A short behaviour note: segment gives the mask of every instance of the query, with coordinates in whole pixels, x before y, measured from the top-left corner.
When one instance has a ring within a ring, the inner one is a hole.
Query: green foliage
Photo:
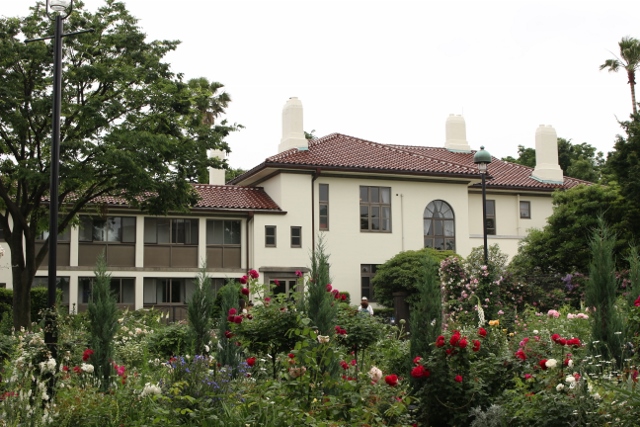
[[[440,279],[437,266],[431,264],[424,260],[423,276],[419,278],[416,284],[418,291],[416,301],[411,307],[410,313],[411,335],[411,356],[426,356],[431,352],[432,346],[436,339],[442,329],[442,295],[440,285]]]
[[[615,236],[610,231],[602,218],[598,218],[598,228],[594,230],[591,242],[591,250],[592,254],[589,279],[586,294],[586,303],[588,307],[596,307],[593,313],[592,348],[595,354],[601,354],[606,357],[615,358],[618,363],[622,362],[621,354],[623,339],[621,334],[623,330],[623,322],[616,307],[617,289],[617,280],[615,274],[614,254]]]
[[[190,349],[190,332],[187,326],[179,323],[174,323],[158,330],[150,338],[148,342],[149,347],[149,351],[152,355],[161,359],[167,359],[173,356],[187,353]]]
[[[231,282],[221,288],[219,294],[221,298],[220,313],[220,317],[218,323],[218,342],[217,359],[222,366],[229,366],[236,369],[240,361],[239,347],[236,345],[236,341],[231,330],[232,328],[228,318],[232,309],[239,314],[239,304],[241,292],[241,287],[239,283]]]
[[[426,248],[419,250],[413,250],[401,252],[383,264],[378,266],[376,275],[373,279],[374,291],[377,301],[388,307],[393,307],[393,292],[407,292],[408,296],[407,301],[412,302],[417,291],[416,284],[423,275],[425,265],[424,260],[437,265],[443,260],[450,256],[456,255],[451,251],[440,251],[430,248]]]
[[[611,72],[616,72],[622,69],[626,72],[629,86],[630,85],[632,104],[632,111],[634,115],[637,115],[637,106],[635,94],[635,72],[640,66],[640,40],[630,37],[623,37],[619,43],[620,55],[613,59],[608,59],[600,66],[600,70],[606,69]]]
[[[194,348],[195,354],[203,354],[204,350],[204,345],[209,342],[211,330],[213,323],[213,312],[216,296],[209,277],[206,272],[206,268],[202,268],[198,276],[196,283],[196,288],[188,304],[187,313],[189,322],[189,326],[194,338]]]
[[[232,168],[230,167],[225,170],[225,182],[228,182],[247,172],[247,171],[241,168]]]
[[[116,304],[116,300],[111,291],[110,281],[111,277],[107,272],[106,262],[102,253],[97,260],[95,275],[95,279],[92,284],[91,295],[88,306],[89,331],[90,337],[90,347],[94,352],[91,356],[91,360],[94,364],[96,377],[101,380],[101,390],[108,390],[111,380],[114,346],[113,340],[118,328],[118,310]]]
[[[324,237],[320,235],[314,252],[311,258],[311,267],[310,278],[307,283],[303,303],[304,311],[312,321],[313,326],[317,328],[319,335],[333,335],[335,323],[335,318],[337,314],[337,306],[335,303],[335,299],[331,293],[327,291],[327,286],[332,282],[329,273],[330,266],[329,261],[329,255],[325,251]]]
[[[79,2],[65,22],[65,33],[91,28],[95,32],[75,35],[64,39],[65,64],[61,111],[64,118],[61,122],[59,205],[64,207],[59,216],[59,231],[66,229],[80,210],[100,196],[111,195],[122,197],[131,205],[156,214],[184,211],[197,201],[192,185],[208,167],[225,167],[224,161],[206,156],[209,150],[229,151],[225,138],[240,127],[218,120],[231,101],[222,84],[201,79],[184,82],[181,75],[173,72],[163,58],[178,46],[178,41],[148,41],[138,22],[119,1],[107,1],[93,14]],[[13,287],[15,291],[14,318],[15,327],[30,327],[30,301],[28,297],[33,277],[47,253],[47,243],[37,252],[25,248],[34,248],[36,237],[47,228],[51,133],[52,129],[51,101],[52,59],[50,44],[43,42],[24,43],[24,38],[33,39],[50,35],[52,24],[41,1],[26,18],[0,18],[0,73],[3,79],[3,92],[0,107],[0,151],[5,156],[0,165],[1,185],[0,204],[11,209],[0,209],[0,223],[14,260]]]
[[[364,360],[365,352],[376,344],[384,332],[384,327],[377,316],[372,316],[367,313],[359,312],[357,308],[351,307],[346,304],[340,304],[340,306],[336,320],[337,324],[341,327],[346,330],[347,334],[345,336],[341,336],[339,341],[349,352],[353,352],[355,360],[359,362]]]
[[[589,268],[590,251],[589,244],[592,232],[597,226],[597,217],[601,215],[618,237],[614,248],[616,256],[626,250],[629,236],[623,221],[625,214],[625,201],[614,186],[589,185],[581,185],[571,189],[553,194],[554,212],[548,219],[548,224],[541,230],[529,230],[529,234],[521,242],[518,253],[513,259],[510,267],[515,274],[526,282],[534,281],[536,277],[550,276],[558,279],[566,274],[575,272],[586,273]]]

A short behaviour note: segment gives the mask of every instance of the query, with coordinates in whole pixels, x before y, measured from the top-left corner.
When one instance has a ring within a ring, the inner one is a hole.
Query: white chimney
[[[225,185],[225,169],[217,169],[209,167],[209,184],[214,185]],[[226,159],[224,151],[218,150],[212,150],[208,152],[210,158],[216,157],[222,160]]]
[[[533,178],[545,183],[562,184],[564,181],[563,172],[559,165],[558,156],[558,152],[557,133],[551,125],[540,125],[536,131],[535,139],[536,165],[532,175]]]
[[[446,135],[445,148],[450,151],[457,152],[463,152],[470,153],[471,149],[466,139],[466,126],[464,118],[460,115],[450,114],[446,122]]]
[[[308,150],[308,142],[305,136],[303,128],[303,113],[302,104],[297,97],[291,97],[286,103],[283,109],[282,120],[282,138],[278,148],[278,152],[282,152],[294,148],[301,150]]]

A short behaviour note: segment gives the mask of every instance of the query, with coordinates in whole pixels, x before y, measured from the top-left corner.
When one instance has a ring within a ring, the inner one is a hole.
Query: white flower
[[[374,366],[373,365],[368,373],[369,376],[373,382],[377,382],[381,379],[383,374],[381,370],[378,368]]]
[[[320,344],[328,343],[330,338],[329,336],[325,336],[319,335],[318,334],[317,339]]]
[[[591,396],[596,400],[601,400],[601,395],[600,397],[599,393],[595,393]]]
[[[539,332],[538,330],[533,330],[533,334],[537,335]]]
[[[148,382],[149,383],[146,383],[143,390],[140,395],[142,397],[150,395],[157,395],[161,394],[161,389],[157,383],[156,384],[152,384]]]
[[[559,392],[563,390],[564,389],[564,385],[561,383],[557,385],[556,390]]]
[[[571,368],[574,366],[574,363],[572,359],[569,359],[567,363],[567,365],[570,369]]]
[[[557,360],[553,359],[550,359],[545,362],[545,366],[548,368],[555,368],[557,365]]]
[[[50,357],[47,361],[41,362],[39,363],[39,367],[42,373],[51,372],[55,372],[56,366],[57,364],[55,359],[51,358]]]
[[[90,364],[81,363],[81,370],[84,372],[89,373],[93,373],[94,371],[94,366]]]
[[[576,381],[575,377],[572,375],[567,375],[565,379],[565,381],[566,383],[571,385],[575,383]]]
[[[205,352],[208,353],[210,352],[210,347],[208,345],[204,345]]]

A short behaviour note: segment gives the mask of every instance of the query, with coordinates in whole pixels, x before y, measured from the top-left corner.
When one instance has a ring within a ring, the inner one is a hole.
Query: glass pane
[[[106,221],[107,233],[107,241],[112,242],[122,242],[122,235],[121,237],[122,230],[122,221],[121,217],[111,217]]]
[[[156,279],[151,278],[143,278],[143,303],[147,304],[148,302],[153,304],[157,303]]]
[[[156,226],[157,220],[154,218],[144,218],[144,243],[150,243],[154,244],[157,243],[157,233]]]
[[[93,225],[91,217],[87,216],[80,216],[79,240],[82,241],[88,242],[92,241],[92,227]]]
[[[444,235],[448,237],[453,237],[455,234],[455,224],[453,220],[445,220],[444,223]]]
[[[92,279],[88,278],[80,278],[78,288],[80,301],[85,304],[89,303],[91,292],[91,287]]]
[[[383,207],[382,210],[382,230],[389,231],[391,227],[390,226],[390,207]]]
[[[390,188],[381,188],[380,191],[381,203],[388,204],[390,204]]]
[[[127,304],[135,304],[135,279],[121,279],[121,287],[122,291],[121,298],[121,302]]]
[[[156,286],[156,300],[160,303],[164,303],[169,302],[168,299],[170,284],[168,280],[164,279],[165,280],[160,280],[160,284]]]
[[[427,206],[424,213],[424,218],[433,218],[434,210],[434,206],[433,202],[432,202],[427,205]]]
[[[433,238],[427,237],[425,237],[424,242],[424,247],[426,247],[433,248],[434,246]]]
[[[156,219],[157,243],[162,244],[170,243],[170,238],[171,220],[165,218],[163,219]]]
[[[432,235],[433,233],[432,220],[428,219],[429,220],[424,220],[424,235]]]
[[[491,200],[487,200],[486,203],[486,210],[487,216],[495,216],[495,201]]]
[[[223,221],[217,220],[207,220],[206,243],[209,244],[223,244],[224,240],[223,228],[224,224]]]
[[[181,219],[172,219],[172,238],[171,243],[180,243],[185,244],[185,221]]]
[[[455,241],[452,239],[446,239],[445,242],[445,249],[455,251]]]
[[[326,230],[327,228],[328,230],[328,217],[325,215],[321,215],[319,220],[320,222],[320,229]]]
[[[367,202],[369,201],[368,190],[369,187],[363,186],[361,186],[360,189],[360,201],[363,202]]]
[[[136,217],[122,217],[122,242],[127,243],[134,243],[136,240]]]
[[[326,202],[328,201],[328,197],[329,185],[327,184],[320,184],[319,187],[319,201],[323,201]]]
[[[170,302],[175,303],[182,302],[183,300],[184,289],[183,282],[180,280],[172,280],[171,283],[171,298]]]
[[[111,295],[115,298],[117,303],[121,303],[120,283],[120,279],[111,279],[110,283]]]
[[[105,231],[106,225],[106,221],[104,220],[98,219],[94,219],[93,222],[93,229],[92,233],[93,237],[93,241],[106,241]]]
[[[198,226],[199,220],[195,219],[185,220],[185,233],[186,244],[194,245],[198,245]]]
[[[380,224],[380,208],[376,206],[372,207],[371,208],[371,229],[374,230],[379,230]]]
[[[435,229],[435,235],[438,236],[443,236],[444,234],[444,224],[442,220],[436,220],[434,221]]]
[[[377,187],[370,187],[370,202],[373,203],[378,203],[380,199],[379,196],[379,188]]]
[[[232,244],[237,245],[241,244],[241,221],[225,221],[224,224],[225,227],[224,232],[224,244]]]
[[[455,217],[451,208],[447,203],[443,202],[442,203],[442,216],[443,218],[452,219]]]
[[[443,250],[444,248],[444,239],[442,238],[435,238],[434,241],[434,248],[438,250]]]
[[[361,206],[360,209],[360,221],[361,225],[360,226],[361,230],[368,230],[369,228],[369,210],[367,206]]]

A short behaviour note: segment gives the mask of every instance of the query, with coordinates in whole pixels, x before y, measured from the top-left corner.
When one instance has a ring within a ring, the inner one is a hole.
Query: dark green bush
[[[175,355],[185,354],[191,350],[189,347],[190,337],[189,330],[187,326],[183,324],[175,323],[176,324],[171,324],[164,328],[159,329],[151,337],[149,348],[150,352],[155,356],[162,358],[168,358]]]

